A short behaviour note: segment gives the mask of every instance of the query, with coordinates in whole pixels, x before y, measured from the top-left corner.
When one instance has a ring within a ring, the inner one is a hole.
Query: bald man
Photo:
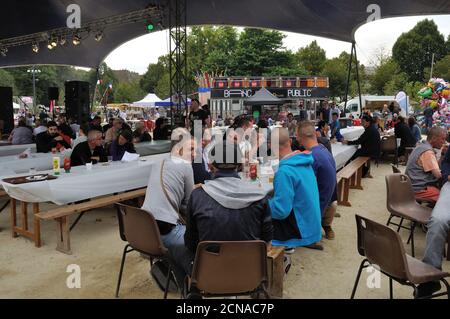
[[[333,239],[335,236],[334,232],[331,227],[336,205],[332,204],[338,199],[335,193],[336,189],[336,167],[334,159],[330,151],[326,147],[319,143],[318,143],[314,125],[312,122],[304,121],[299,124],[297,131],[297,135],[298,143],[305,149],[311,152],[314,159],[313,167],[317,181],[320,198],[320,206],[322,219],[322,223],[327,239]],[[319,245],[317,249],[322,249]]]
[[[270,199],[269,204],[271,210],[274,229],[274,238],[272,242],[273,246],[287,246],[286,253],[293,253],[295,248],[301,246],[309,246],[321,240],[322,235],[321,230],[321,219],[317,181],[312,167],[313,161],[312,153],[308,152],[292,151],[291,140],[287,129],[283,128],[275,128],[272,134],[272,149],[275,154],[280,160],[280,165],[274,179],[274,197]]]

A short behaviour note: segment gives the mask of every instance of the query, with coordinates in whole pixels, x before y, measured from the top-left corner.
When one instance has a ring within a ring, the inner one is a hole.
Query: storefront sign
[[[329,88],[267,88],[273,95],[279,98],[284,99],[326,99],[329,95]],[[248,98],[252,96],[256,93],[258,89],[243,88],[241,89],[211,89],[211,99],[244,99]]]

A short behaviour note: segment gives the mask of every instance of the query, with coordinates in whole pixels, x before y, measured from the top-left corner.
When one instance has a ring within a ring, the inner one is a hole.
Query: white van
[[[405,110],[400,107],[395,98],[395,96],[388,96],[366,95],[361,96],[362,106],[360,105],[360,101],[359,96],[347,101],[347,106],[345,112],[345,117],[347,118],[351,115],[355,118],[359,118],[362,112],[362,109],[366,108],[371,112],[377,111],[381,113],[383,109],[384,104],[390,105],[393,101],[396,108],[400,110],[400,115],[406,117],[407,115]],[[344,114],[345,101],[338,106],[341,111],[341,114]],[[409,105],[409,99],[407,96],[407,110],[411,109]]]

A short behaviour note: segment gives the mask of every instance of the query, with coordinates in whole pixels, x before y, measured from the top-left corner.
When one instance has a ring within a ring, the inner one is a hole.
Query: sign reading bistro
[[[279,98],[284,99],[323,99],[329,96],[329,88],[267,88],[273,95]],[[213,88],[211,91],[211,99],[243,99],[248,98],[254,95],[257,91],[257,89],[243,88],[242,89],[234,88],[221,89]]]

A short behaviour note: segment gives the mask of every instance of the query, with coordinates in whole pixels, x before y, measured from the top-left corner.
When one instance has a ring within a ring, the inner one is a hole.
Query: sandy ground
[[[120,240],[115,210],[111,207],[88,212],[72,232],[71,237],[73,255],[66,255],[56,251],[56,222],[45,222],[41,224],[42,230],[43,244],[42,248],[36,248],[28,239],[11,237],[9,212],[8,208],[0,214],[0,298],[113,298],[119,269],[122,250],[125,244]],[[385,175],[390,173],[390,165],[381,165],[371,169],[375,178],[363,180],[364,191],[352,190],[350,196],[352,207],[337,207],[342,217],[334,219],[334,227],[337,237],[332,241],[323,239],[325,251],[316,251],[300,248],[292,255],[293,265],[285,280],[284,298],[305,298],[309,299],[328,298],[349,298],[361,259],[356,249],[356,237],[355,214],[360,214],[382,223],[387,222]],[[162,298],[162,293],[149,275],[149,262],[136,253],[131,253],[127,258],[121,290],[121,298]],[[366,283],[369,273],[363,273],[356,298],[389,298],[388,280],[382,275],[380,288],[369,289]],[[65,283],[70,274],[66,269],[73,264],[79,265],[81,272],[81,288],[69,289]],[[416,232],[416,256],[422,258],[426,235],[419,228]],[[412,298],[412,289],[394,284],[394,297],[399,298]],[[445,260],[443,269],[450,272],[450,263]],[[402,230],[401,235],[406,243],[407,232]],[[178,295],[170,294],[169,298],[178,298]],[[408,245],[405,250],[411,251]]]

